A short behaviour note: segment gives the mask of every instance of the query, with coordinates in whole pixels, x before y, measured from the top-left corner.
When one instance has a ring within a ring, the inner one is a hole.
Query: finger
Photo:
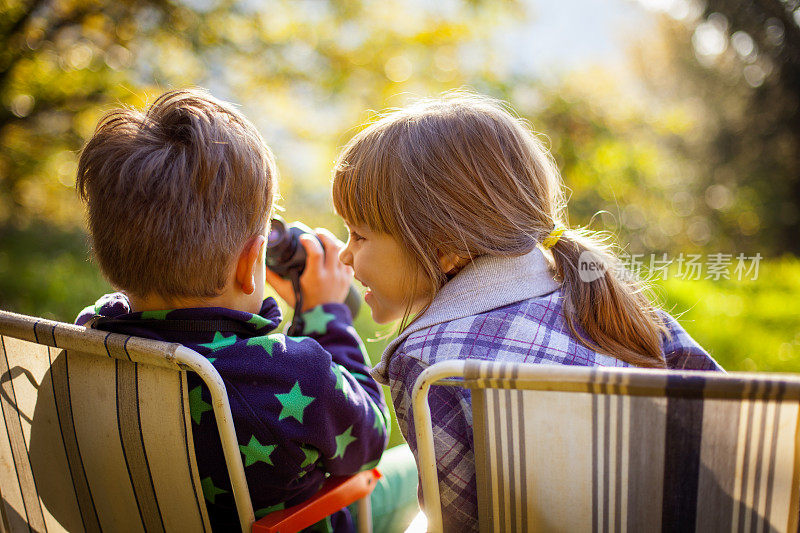
[[[279,286],[284,284],[289,281],[282,278],[282,277],[267,268],[266,273],[266,280],[270,285],[274,286],[278,285]]]
[[[307,257],[304,275],[306,273],[314,274],[323,268],[323,261],[324,251],[317,239],[310,235],[305,234],[300,236],[300,244],[304,247]]]
[[[315,230],[325,250],[325,265],[327,269],[336,269],[340,263],[339,258],[339,254],[344,245],[342,242],[337,239],[334,235],[324,228],[319,228]]]
[[[292,284],[290,280],[286,279],[272,271],[268,269],[266,271],[266,279],[267,283],[277,290],[281,290],[285,288],[292,289]]]
[[[285,301],[291,306],[293,306],[295,301],[293,288],[291,282],[291,281],[285,279],[271,271],[267,269],[266,276],[266,281],[278,296]]]

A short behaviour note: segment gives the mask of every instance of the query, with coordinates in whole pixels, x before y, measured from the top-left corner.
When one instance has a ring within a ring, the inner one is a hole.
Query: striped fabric
[[[0,438],[0,487],[3,528],[7,531],[210,531],[193,449],[186,374],[172,359],[177,346],[107,333],[0,311],[0,405],[6,438]]]
[[[800,379],[794,376],[601,369],[581,369],[472,361],[467,362],[464,381],[450,383],[472,388],[480,531],[779,531],[797,531],[800,478]]]

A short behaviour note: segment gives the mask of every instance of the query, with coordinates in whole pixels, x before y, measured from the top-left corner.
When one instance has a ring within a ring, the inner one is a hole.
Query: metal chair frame
[[[197,352],[180,344],[161,342],[97,330],[60,322],[27,316],[0,310],[0,335],[11,337],[37,344],[87,354],[105,359],[118,358],[141,364],[165,367],[177,371],[191,371],[198,375],[210,392],[214,416],[216,421],[242,531],[246,533],[252,530],[270,531],[272,527],[306,527],[319,519],[309,522],[310,517],[326,515],[357,500],[358,510],[363,519],[359,521],[359,532],[371,532],[369,496],[381,474],[376,470],[365,471],[348,478],[331,479],[316,496],[300,505],[268,515],[256,522],[233,421],[228,395],[222,378],[208,359]]]
[[[721,374],[696,371],[647,370],[622,368],[618,369],[492,362],[473,360],[450,360],[434,364],[420,374],[412,390],[412,404],[418,450],[418,462],[429,531],[442,532],[442,518],[437,470],[428,393],[432,385],[455,386],[469,388],[495,388],[543,391],[578,392],[601,394],[622,394],[634,396],[663,396],[668,381],[671,396],[712,399],[750,399],[755,391],[776,390],[780,386],[783,399],[800,400],[800,377],[788,374],[740,373]]]

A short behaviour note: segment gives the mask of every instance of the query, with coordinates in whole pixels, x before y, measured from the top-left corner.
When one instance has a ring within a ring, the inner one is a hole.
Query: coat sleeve
[[[346,475],[375,466],[388,442],[389,416],[382,389],[369,374],[363,345],[351,323],[349,310],[341,304],[325,304],[305,313],[304,337],[284,337],[272,346],[272,358],[280,367],[274,385],[274,393],[266,396],[266,401],[278,415],[282,430],[294,442],[319,451],[318,461],[329,474]],[[271,373],[276,374],[274,366]]]
[[[668,369],[687,370],[700,370],[723,371],[722,367],[700,346],[670,314],[662,311],[661,316],[670,334],[663,336],[663,345],[665,358]]]

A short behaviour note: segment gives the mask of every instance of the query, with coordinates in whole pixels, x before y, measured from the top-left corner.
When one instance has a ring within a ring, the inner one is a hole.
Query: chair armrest
[[[289,533],[299,531],[318,522],[328,516],[368,495],[374,490],[377,480],[382,477],[378,469],[370,469],[348,477],[332,477],[327,479],[317,493],[307,501],[289,508],[271,513],[255,522],[252,527],[252,533]]]

